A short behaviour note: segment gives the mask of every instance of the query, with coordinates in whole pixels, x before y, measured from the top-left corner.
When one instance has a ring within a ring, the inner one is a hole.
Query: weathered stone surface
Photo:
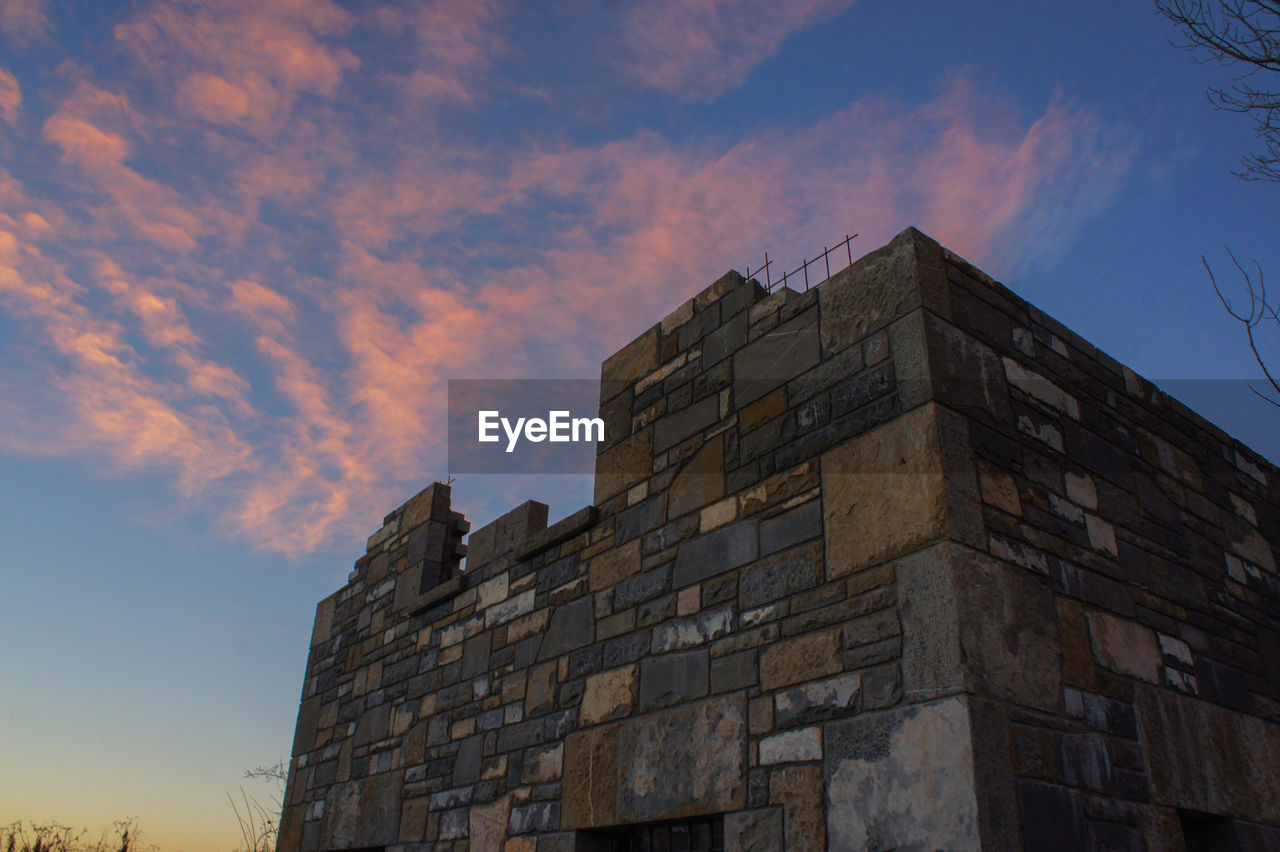
[[[826,560],[828,577],[837,577],[909,552],[945,535],[947,531],[947,500],[934,406],[926,404],[829,452],[822,460],[822,488],[828,544]]]
[[[625,545],[608,550],[593,559],[588,566],[591,591],[599,591],[616,585],[625,579],[640,572],[641,558],[641,539],[635,539]]]
[[[744,610],[758,607],[787,597],[817,585],[820,579],[820,564],[817,558],[817,549],[806,548],[759,562],[744,571],[739,584],[740,603]]]
[[[823,850],[827,848],[827,830],[824,803],[823,769],[818,766],[789,766],[771,772],[769,779],[769,800],[771,804],[784,806],[784,848],[788,850]]]
[[[674,519],[719,500],[724,494],[724,465],[723,436],[719,435],[707,441],[694,457],[687,462],[673,481],[668,492],[668,517]]]
[[[739,697],[724,697],[682,706],[622,723],[618,741],[619,786],[618,815],[622,820],[639,822],[727,812],[746,805],[746,724],[745,701]]]
[[[617,825],[618,821],[619,778],[618,749],[619,724],[593,727],[570,735],[565,740],[562,823],[564,828],[587,828]]]
[[[634,705],[635,699],[635,685],[638,668],[635,664],[597,674],[588,678],[579,711],[579,723],[584,726],[596,724],[629,713]]]
[[[1150,766],[1153,802],[1215,814],[1236,814],[1253,821],[1273,824],[1280,809],[1280,724],[1158,688],[1138,686],[1136,700],[1143,748]]]
[[[506,794],[492,803],[472,806],[469,813],[469,838],[472,848],[499,850],[506,841],[508,824],[511,814],[511,796]]]
[[[665,622],[653,629],[652,652],[657,654],[672,650],[680,650],[702,644],[731,632],[733,625],[733,615],[730,605],[721,605],[692,615]]]
[[[957,581],[952,563],[952,545],[943,543],[893,562],[897,579],[901,622],[903,691],[908,701],[916,701],[957,692],[965,686],[961,652]]]
[[[725,817],[725,852],[776,852],[783,849],[783,809],[777,806],[743,811],[730,814]]]
[[[829,724],[826,729],[825,754],[828,812],[827,829],[832,849],[919,849],[980,850],[976,795],[973,784],[973,758],[968,711],[962,698],[949,698],[937,702],[884,711]]]
[[[837,628],[816,633],[808,634],[779,642],[769,647],[762,653],[760,664],[762,689],[769,690],[833,674],[842,668],[839,652],[840,634]]]
[[[1094,654],[1099,664],[1114,671],[1133,676],[1152,683],[1159,683],[1162,663],[1154,632],[1140,624],[1102,612],[1088,612],[1088,618]]]
[[[819,288],[822,322],[821,335],[823,352],[833,353],[844,349],[914,308],[926,303],[921,280],[942,274],[940,250],[937,244],[915,230],[901,233],[891,244],[868,254]]]
[[[759,744],[759,763],[763,765],[822,760],[822,730],[818,726],[803,729],[784,732],[762,739]]]
[[[856,711],[862,683],[861,675],[857,672],[849,672],[828,679],[810,682],[779,693],[774,697],[775,713],[775,723],[778,728],[789,728],[794,726],[851,714]]]
[[[1057,630],[1056,609],[1048,580],[1000,564],[985,555],[954,545],[951,550],[954,560],[958,589],[964,598],[959,610],[960,640],[969,682],[977,695],[1006,700],[1047,711],[1057,710],[1060,693],[1060,640]]]
[[[601,381],[601,402],[606,401],[658,367],[659,326],[655,325],[609,358],[602,364]]]
[[[594,502],[598,506],[609,498],[626,490],[652,475],[653,461],[653,428],[645,428],[598,455],[596,463],[594,483]]]

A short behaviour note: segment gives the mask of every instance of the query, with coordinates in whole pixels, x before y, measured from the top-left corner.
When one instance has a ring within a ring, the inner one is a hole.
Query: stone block
[[[818,766],[788,766],[771,772],[769,778],[769,802],[774,805],[781,805],[784,810],[784,848],[788,850],[827,850],[827,829],[824,802],[823,769]]]
[[[1087,836],[1087,823],[1078,794],[1074,790],[1022,778],[1018,783],[1018,798],[1025,848],[1052,852],[1076,852],[1089,848]]]
[[[808,680],[813,680],[839,672],[843,666],[840,656],[840,629],[830,629],[822,632],[808,634],[777,642],[769,646],[762,652],[760,663],[762,689],[768,691]]]
[[[750,521],[738,521],[681,543],[679,547],[673,578],[673,587],[678,589],[719,574],[755,560],[758,553],[756,525]]]
[[[510,819],[512,807],[512,800],[509,794],[490,803],[472,806],[469,812],[469,838],[471,847],[478,850],[483,849],[499,850],[506,841],[508,823]]]
[[[1088,620],[1094,656],[1099,664],[1114,671],[1132,676],[1151,683],[1160,683],[1162,657],[1153,631],[1137,623],[1102,612],[1088,612]]]
[[[673,650],[679,650],[703,644],[731,632],[733,625],[732,608],[728,605],[722,605],[684,617],[665,622],[653,628],[652,653],[657,654]]]
[[[653,452],[662,453],[679,443],[701,432],[718,421],[720,417],[718,397],[712,395],[693,403],[678,411],[659,418],[653,425]]]
[[[742,348],[734,356],[734,377],[733,396],[734,404],[740,408],[800,375],[816,365],[820,357],[820,344],[818,312],[815,307],[803,312]]]
[[[607,401],[658,367],[659,326],[656,325],[604,361],[601,374],[601,402]]]
[[[718,435],[707,441],[699,451],[684,466],[676,476],[668,490],[667,516],[672,519],[697,510],[720,499],[724,494],[724,446],[723,435]]]
[[[776,725],[780,728],[787,728],[856,713],[862,682],[861,675],[856,672],[849,672],[828,679],[811,682],[776,694],[774,700]]]
[[[766,555],[785,549],[818,536],[822,534],[822,508],[820,500],[814,499],[760,522],[759,534],[760,538],[760,554]]]
[[[641,662],[639,696],[639,705],[642,712],[706,696],[709,691],[709,662],[706,650],[696,650],[647,658]]]
[[[811,547],[783,554],[758,562],[742,572],[739,587],[739,598],[743,610],[755,608],[780,600],[817,585],[820,580],[821,567],[818,547]]]
[[[828,812],[827,833],[832,849],[919,849],[980,850],[971,731],[966,700],[955,696],[936,702],[867,714],[826,725],[824,741]]]
[[[593,675],[587,679],[579,712],[579,723],[584,726],[596,724],[626,715],[631,711],[635,702],[635,690],[638,668],[635,664]]]
[[[588,565],[588,573],[591,591],[602,591],[618,584],[627,578],[640,573],[641,559],[641,539],[634,539],[626,544],[606,551],[594,557]]]
[[[934,405],[926,405],[911,411],[827,453],[821,461],[823,503],[825,510],[824,527],[827,531],[827,577],[837,577],[915,550],[945,535],[948,529],[946,488]]]
[[[543,637],[538,659],[542,661],[564,654],[590,643],[594,640],[594,617],[592,596],[587,595],[574,600],[555,608],[550,620],[547,630]]]
[[[594,484],[594,504],[600,505],[610,498],[649,478],[653,471],[653,429],[645,428],[599,454],[596,461]]]
[[[783,849],[783,809],[779,807],[767,807],[728,814],[725,818],[724,828],[725,836],[725,852],[776,852]]]
[[[818,726],[779,733],[762,739],[759,744],[759,762],[762,765],[822,760],[822,729]]]
[[[747,688],[756,685],[758,678],[758,670],[755,650],[745,650],[738,653],[716,658],[711,661],[710,674],[710,686],[712,694]]]
[[[586,828],[612,826],[618,823],[618,793],[619,787],[618,742],[619,726],[615,724],[594,727],[572,734],[566,738],[564,755],[562,824],[564,828]]]
[[[621,822],[644,822],[723,813],[746,806],[746,725],[745,701],[739,696],[727,696],[681,706],[621,723],[618,739],[619,796],[618,813]]]

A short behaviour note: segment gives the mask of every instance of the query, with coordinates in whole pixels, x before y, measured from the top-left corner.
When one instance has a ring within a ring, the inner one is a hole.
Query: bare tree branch
[[[1250,274],[1239,262],[1229,247],[1224,247],[1244,280],[1248,301],[1247,311],[1233,308],[1231,302],[1223,292],[1207,260],[1202,255],[1202,262],[1208,273],[1215,292],[1229,315],[1244,326],[1248,342],[1255,359],[1276,394],[1274,400],[1251,385],[1251,390],[1262,399],[1280,408],[1280,383],[1270,370],[1258,347],[1255,330],[1262,324],[1274,324],[1280,329],[1280,302],[1274,305],[1268,303],[1264,276],[1257,260],[1253,261],[1257,276],[1256,285]]]
[[[1209,100],[1220,109],[1250,115],[1261,142],[1261,149],[1243,156],[1244,169],[1236,174],[1247,180],[1280,181],[1280,24],[1280,0],[1156,0],[1157,9],[1181,31],[1185,41],[1176,45],[1195,54],[1198,62],[1216,62],[1229,66],[1242,66],[1242,70],[1228,89],[1210,87]]]

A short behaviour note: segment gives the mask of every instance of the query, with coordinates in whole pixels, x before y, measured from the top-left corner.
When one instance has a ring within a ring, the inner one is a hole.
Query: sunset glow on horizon
[[[1273,213],[1280,188],[1242,182],[1230,173],[1253,143],[1247,121],[1211,109],[1202,90],[1227,72],[1191,62],[1150,4],[913,4],[842,0],[642,0],[624,5],[447,0],[411,4],[280,0],[142,0],[125,4],[0,0],[0,451],[5,549],[0,820],[55,820],[96,830],[129,815],[163,851],[226,852],[241,842],[225,793],[272,794],[241,770],[287,758],[315,603],[338,587],[384,513],[444,473],[448,379],[596,378],[603,359],[730,268],[758,267],[765,251],[788,269],[854,233],[853,258],[915,225],[1147,377],[1203,381],[1259,377],[1239,328],[1222,312],[1198,258],[1228,267],[1221,245],[1280,271]],[[552,520],[591,501],[590,477],[461,476],[453,502],[478,526],[526,498],[551,503]],[[1280,418],[1247,393],[1205,415],[1276,461]]]

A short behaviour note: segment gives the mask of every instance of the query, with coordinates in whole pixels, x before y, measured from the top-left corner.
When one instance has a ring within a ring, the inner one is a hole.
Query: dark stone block
[[[816,365],[820,356],[820,340],[817,309],[810,309],[778,327],[739,350],[734,357],[734,404],[740,408]]]
[[[574,679],[597,671],[601,668],[602,652],[602,645],[590,645],[570,653],[567,669],[567,678]]]
[[[712,693],[720,693],[754,686],[757,681],[756,655],[754,650],[748,650],[712,660],[710,668],[710,688]]]
[[[817,581],[817,569],[812,552],[806,550],[754,566],[743,572],[739,586],[741,605],[744,610],[758,607],[784,598],[814,586]]]
[[[525,805],[517,806],[512,808],[510,817],[509,828],[512,834],[525,834],[538,831],[547,831],[559,828],[559,804],[552,802],[536,802]]]
[[[626,609],[670,591],[670,566],[662,566],[626,580],[618,585],[614,592],[614,611],[620,611]]]
[[[752,561],[758,556],[755,524],[750,521],[739,521],[683,543],[679,548],[673,580],[673,587],[678,588],[706,579]]]
[[[779,551],[821,535],[822,531],[822,515],[821,500],[814,499],[761,522],[760,527],[760,553],[766,555]]]
[[[492,634],[486,631],[467,640],[464,644],[460,677],[466,679],[473,678],[487,671],[489,666],[489,655],[492,638]]]
[[[640,710],[646,711],[706,696],[709,691],[709,676],[708,655],[704,649],[652,657],[641,662],[639,694]]]
[[[1087,848],[1087,825],[1076,794],[1071,790],[1035,781],[1018,780],[1019,809],[1023,831],[1023,848],[1040,852],[1076,852]]]
[[[895,386],[894,363],[890,360],[835,388],[831,393],[831,412],[833,417],[839,417],[891,392]]]
[[[481,768],[483,761],[483,736],[472,736],[462,741],[454,760],[453,786],[462,786],[475,783],[480,779]]]
[[[653,447],[655,453],[661,453],[684,440],[701,432],[719,420],[719,402],[717,397],[710,396],[691,404],[676,413],[668,414],[654,422]]]
[[[657,529],[662,526],[663,520],[665,495],[659,494],[621,512],[617,517],[615,529],[616,544],[621,545],[639,536]]]
[[[704,367],[716,364],[735,352],[747,343],[747,314],[739,313],[708,335],[703,342],[701,349],[702,353],[701,362]]]
[[[650,634],[648,630],[641,630],[604,642],[602,664],[604,669],[611,669],[638,660],[647,655],[650,644]]]
[[[540,662],[569,652],[592,642],[594,638],[594,615],[592,598],[588,595],[567,603],[556,608],[552,615],[547,629],[542,639],[542,644],[538,656]]]
[[[787,399],[789,404],[794,406],[855,376],[863,368],[862,347],[851,347],[832,357],[828,358],[812,369],[787,384]]]

